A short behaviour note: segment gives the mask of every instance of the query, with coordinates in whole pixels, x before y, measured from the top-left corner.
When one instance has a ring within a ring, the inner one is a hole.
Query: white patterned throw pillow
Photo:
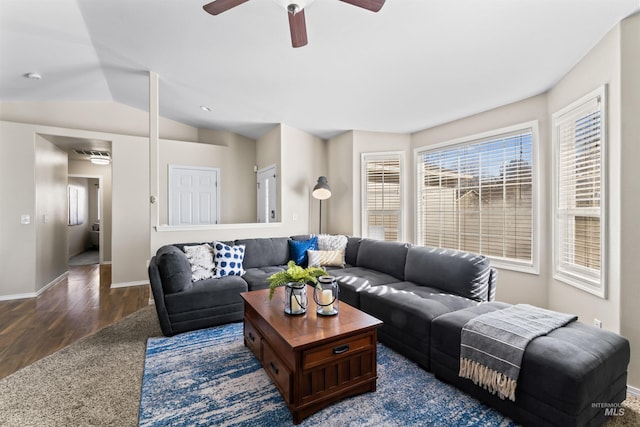
[[[193,282],[213,277],[214,275],[213,248],[208,244],[201,244],[203,245],[184,246],[183,249],[191,266],[192,276],[192,280]]]
[[[245,250],[245,245],[230,246],[220,242],[214,242],[214,264],[215,266],[214,277],[219,278],[229,276],[241,276],[246,273],[243,267],[243,262]]]
[[[313,250],[307,250],[308,262],[309,267],[320,267],[329,266],[344,267],[344,251],[342,250],[317,251]]]
[[[318,250],[325,251],[343,251],[343,256],[342,263],[345,263],[344,253],[345,255],[348,240],[347,236],[343,235],[317,234],[318,240]]]

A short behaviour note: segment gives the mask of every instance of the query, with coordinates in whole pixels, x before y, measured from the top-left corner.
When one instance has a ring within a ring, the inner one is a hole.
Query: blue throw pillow
[[[246,272],[243,268],[243,262],[245,250],[245,245],[231,246],[218,242],[214,242],[213,252],[214,272],[214,277],[219,278],[229,276],[241,276]]]
[[[307,250],[318,250],[318,240],[316,236],[314,237],[308,240],[289,240],[290,259],[294,261],[296,265],[305,266],[307,265]]]

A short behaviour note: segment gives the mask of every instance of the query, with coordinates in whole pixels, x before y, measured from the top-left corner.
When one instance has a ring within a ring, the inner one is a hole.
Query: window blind
[[[400,240],[402,203],[401,196],[401,164],[399,155],[363,155],[364,181],[364,201],[365,211],[363,219],[364,236],[383,240],[396,241]]]
[[[596,94],[570,106],[553,117],[556,161],[555,186],[556,190],[555,241],[555,274],[559,279],[588,286],[596,290],[601,289],[602,247],[602,192],[603,134],[602,95]]]
[[[461,250],[484,254],[503,261],[526,266],[533,266],[533,132],[530,127],[479,139],[472,138],[463,142],[434,149],[426,149],[418,153],[417,161],[418,215],[418,242],[425,245]]]

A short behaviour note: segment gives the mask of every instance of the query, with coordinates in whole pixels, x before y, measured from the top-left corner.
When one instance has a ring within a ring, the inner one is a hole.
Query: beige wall
[[[281,177],[281,222],[290,235],[310,233],[310,229],[317,233],[319,220],[319,201],[311,197],[311,191],[317,182],[318,177],[327,174],[326,166],[327,162],[326,143],[321,139],[300,130],[281,124],[282,140],[281,148],[282,166],[280,171]],[[323,226],[323,231],[326,231],[326,226]]]
[[[640,13],[632,17],[623,21],[621,28],[621,153],[620,226],[621,230],[620,311],[620,333],[630,339],[632,356],[629,370],[628,383],[640,389],[640,311],[637,306],[640,301],[640,264],[637,259],[640,245],[640,172],[638,165],[640,158],[640,26]]]
[[[354,218],[359,214],[355,211],[354,184],[354,174],[352,169],[354,160],[353,149],[354,131],[349,131],[330,139],[327,144],[328,160],[328,173],[327,177],[332,191],[332,197],[328,200],[326,209],[328,221],[326,230],[330,233],[352,235],[359,235],[359,230],[354,229]]]
[[[23,126],[0,121],[0,196],[4,202],[0,206],[0,284],[0,299],[8,299],[21,296],[32,296],[36,290],[36,243],[35,172],[35,134]],[[30,215],[30,225],[21,225],[21,219],[22,214]]]
[[[100,179],[102,194],[102,214],[100,222],[101,243],[100,250],[100,263],[111,263],[112,259],[112,231],[113,227],[112,218],[112,165],[96,165],[84,160],[69,160],[68,170],[70,175],[89,177],[94,177]]]
[[[0,120],[31,124],[37,124],[56,127],[139,136],[148,136],[149,128],[148,112],[114,102],[1,102],[0,107]],[[194,141],[198,139],[198,129],[190,126],[161,117],[159,124],[161,138]]]
[[[604,328],[619,332],[620,328],[620,243],[621,183],[620,164],[621,158],[620,113],[621,95],[620,68],[620,25],[613,29],[548,93],[548,110],[550,115],[603,85],[608,84],[607,115],[607,131],[605,143],[607,161],[606,168],[606,196],[608,200],[607,231],[608,240],[605,250],[607,273],[605,282],[607,287],[607,298],[603,299],[552,278],[548,282],[549,296],[548,307],[555,310],[574,313],[585,323],[592,324],[594,318],[601,319]]]
[[[35,288],[36,292],[60,279],[67,271],[68,236],[67,171],[67,153],[40,136],[36,134],[35,167],[36,209],[34,219],[36,226],[36,277]]]
[[[221,224],[254,222],[256,218],[256,177],[252,167],[256,164],[255,157],[255,143],[250,140],[237,143],[233,141],[230,146],[226,146],[168,140],[160,140],[159,157],[160,195],[159,199],[160,209],[160,224],[168,224],[168,165],[190,166],[214,168],[220,168],[219,188],[220,192],[220,216],[219,220]]]

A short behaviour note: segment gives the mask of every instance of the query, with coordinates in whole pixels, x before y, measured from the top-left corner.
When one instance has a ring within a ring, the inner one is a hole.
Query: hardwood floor
[[[0,302],[0,379],[38,360],[59,350],[81,338],[115,322],[149,304],[150,287],[144,286],[110,289],[111,277],[111,265],[94,265],[70,267],[68,277],[34,298]]]

